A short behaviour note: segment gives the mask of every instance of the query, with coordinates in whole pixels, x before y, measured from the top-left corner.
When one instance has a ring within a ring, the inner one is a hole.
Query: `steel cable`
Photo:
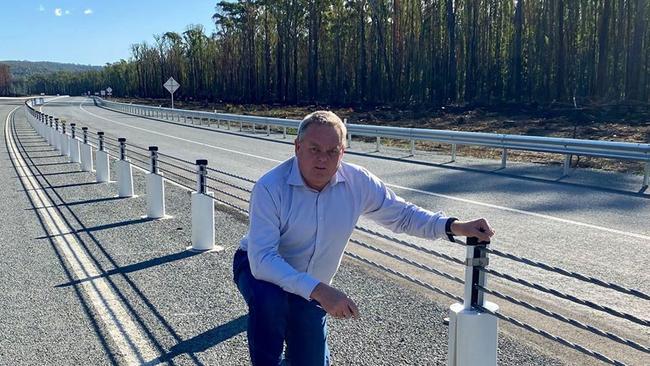
[[[170,155],[158,152],[159,156],[167,157],[177,161],[191,165],[195,165],[193,162],[189,161]]]
[[[404,257],[394,254],[361,241],[354,239],[350,239],[350,241],[365,248],[369,249],[387,256],[392,258],[414,266],[423,270],[430,272],[461,284],[464,284],[464,280],[460,278],[444,272],[442,272],[436,269]]]
[[[462,303],[463,299],[460,297],[451,293],[431,285],[404,273],[397,271],[383,265],[361,256],[348,251],[343,252],[349,256],[356,259],[381,269],[402,278],[419,285],[433,291]]]
[[[552,334],[516,319],[491,310],[483,307],[477,307],[478,310],[491,314],[503,320],[540,335],[548,339],[552,340],[569,347],[577,350],[583,353],[600,360],[609,364],[620,366],[625,366],[624,362],[612,359],[600,353],[588,349],[580,345],[567,340],[561,337]]]
[[[233,184],[217,178],[215,178],[208,176],[207,179],[213,181],[223,184],[230,187],[244,191],[248,193],[252,193],[252,190]]]
[[[572,295],[564,293],[554,289],[548,288],[542,285],[535,283],[500,272],[499,271],[487,268],[478,268],[483,272],[521,284],[538,290],[573,302],[603,312],[646,326],[650,326],[650,321],[648,320],[642,319],[630,314],[613,309],[609,307],[597,304],[588,300],[581,299]]]
[[[207,170],[210,171],[222,174],[238,179],[246,181],[250,183],[256,183],[256,181],[251,179],[234,174],[230,173],[220,170],[208,167],[207,166]]]
[[[491,254],[523,263],[532,266],[587,282],[624,293],[639,297],[646,300],[650,300],[650,295],[644,293],[638,290],[624,287],[620,285],[604,281],[597,278],[585,275],[546,264],[545,263],[518,256],[487,247],[486,251]]]
[[[192,174],[196,174],[197,173],[196,170],[191,170],[184,167],[179,166],[159,159],[160,160],[158,160],[160,164],[168,165],[176,169],[184,171]]]
[[[434,250],[422,247],[388,235],[380,233],[376,231],[357,225],[356,224],[355,229],[393,242],[407,247],[412,248],[425,253],[450,261],[464,266],[465,265],[464,261],[454,257],[438,252]]]
[[[249,201],[245,198],[239,196],[222,190],[212,186],[209,185],[205,185],[209,188],[215,191],[223,194],[232,198],[234,198],[240,200],[244,202],[249,203]]]
[[[558,320],[601,336],[608,338],[617,342],[631,347],[646,353],[650,353],[650,348],[628,339],[623,338],[613,333],[602,330],[590,325],[581,322],[577,320],[566,317],[560,314],[534,305],[502,293],[498,291],[489,289],[483,286],[477,285],[475,287],[488,294],[493,295],[502,299],[509,301],[514,304],[522,306]]]
[[[210,197],[215,201],[220,202],[220,203],[233,208],[242,212],[249,214],[249,211],[236,205],[231,203],[224,200],[222,200],[213,196],[208,196]]]

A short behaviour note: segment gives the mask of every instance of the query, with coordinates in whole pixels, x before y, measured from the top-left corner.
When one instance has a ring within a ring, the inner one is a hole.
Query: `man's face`
[[[295,152],[301,174],[306,184],[312,188],[321,191],[335,174],[342,159],[344,152],[344,147],[341,142],[341,138],[337,129],[331,126],[314,124],[309,127],[304,135],[302,141],[295,140]]]

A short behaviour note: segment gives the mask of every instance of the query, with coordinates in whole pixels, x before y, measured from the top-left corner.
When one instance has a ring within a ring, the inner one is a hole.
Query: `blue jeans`
[[[233,271],[234,281],[249,307],[248,328],[248,343],[252,366],[276,366],[280,365],[301,366],[329,366],[329,350],[327,344],[327,334],[326,313],[315,300],[309,301],[299,296],[285,291],[277,285],[254,278],[251,273],[247,253],[239,249],[235,254],[233,262]],[[284,363],[282,359],[282,355],[285,341],[287,346]]]

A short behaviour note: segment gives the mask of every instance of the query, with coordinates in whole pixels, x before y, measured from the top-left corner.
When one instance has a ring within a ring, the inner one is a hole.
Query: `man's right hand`
[[[318,301],[324,310],[333,317],[341,319],[358,318],[359,316],[359,310],[354,302],[342,292],[324,283],[319,283],[312,292],[310,296],[312,299]]]

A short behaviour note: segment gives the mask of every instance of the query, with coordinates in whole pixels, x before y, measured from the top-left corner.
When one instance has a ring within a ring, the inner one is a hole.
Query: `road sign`
[[[173,94],[180,86],[176,80],[172,77],[170,77],[164,84],[164,86],[169,92]]]
[[[170,92],[171,96],[171,107],[173,110],[174,106],[173,97],[174,93],[180,86],[180,84],[172,77],[171,77],[162,85]]]
[[[100,93],[100,94],[102,97],[106,95],[106,91],[105,90],[101,90]]]
[[[106,92],[109,94],[111,94],[113,90],[111,89],[113,88],[110,87],[106,88]]]

